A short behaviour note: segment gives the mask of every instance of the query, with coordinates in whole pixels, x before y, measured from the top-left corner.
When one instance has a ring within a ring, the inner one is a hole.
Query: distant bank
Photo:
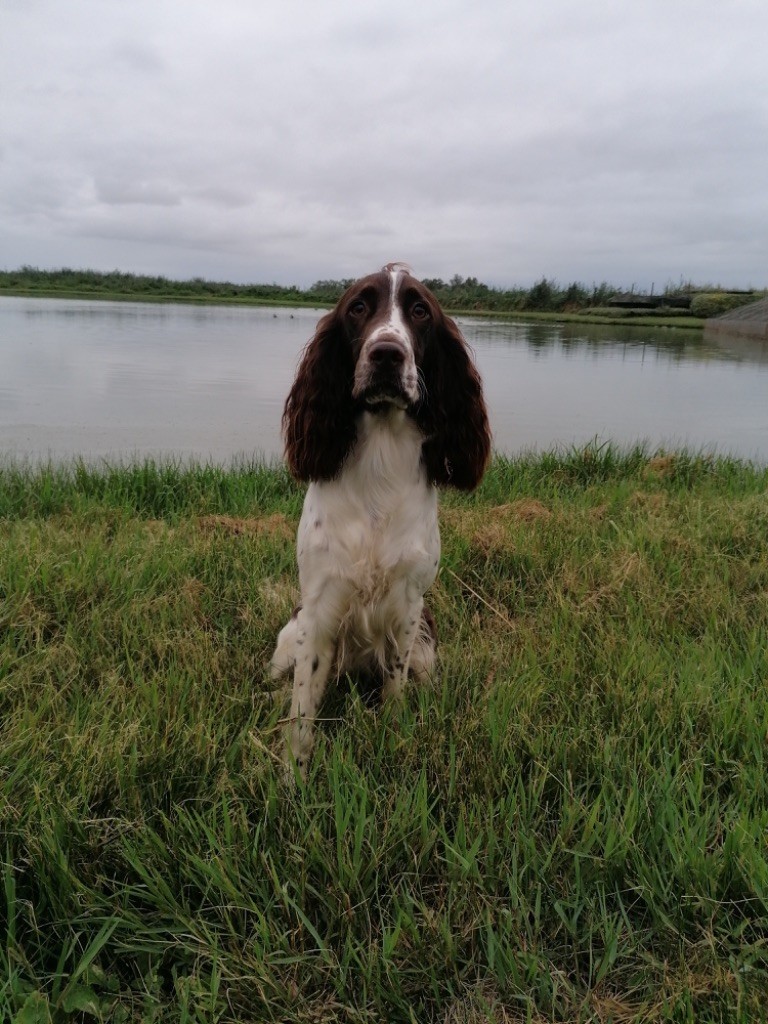
[[[702,328],[706,318],[764,297],[766,292],[736,292],[710,287],[696,287],[688,283],[669,287],[650,304],[648,295],[618,290],[606,283],[589,287],[576,283],[563,287],[545,277],[530,288],[499,289],[456,275],[449,281],[426,279],[424,283],[432,290],[445,309],[454,314],[565,322]],[[319,280],[309,287],[207,281],[201,278],[179,281],[159,276],[71,269],[47,270],[24,267],[11,271],[0,271],[0,295],[125,301],[210,303],[320,307],[333,307],[351,280]]]

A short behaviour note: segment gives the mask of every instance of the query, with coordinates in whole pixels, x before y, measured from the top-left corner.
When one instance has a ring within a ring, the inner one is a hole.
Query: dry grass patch
[[[674,454],[657,456],[649,460],[645,468],[643,475],[646,479],[661,478],[666,478],[670,477],[674,474],[678,460]]]
[[[285,540],[290,540],[294,538],[296,528],[281,512],[256,518],[246,518],[223,515],[209,515],[197,518],[197,526],[204,532],[220,532],[237,536],[262,536],[274,539]]]
[[[534,499],[521,499],[516,501],[482,508],[454,507],[441,509],[441,523],[450,530],[454,531],[486,555],[507,547],[513,542],[521,528],[528,527],[533,529],[552,520],[552,511],[541,502]]]

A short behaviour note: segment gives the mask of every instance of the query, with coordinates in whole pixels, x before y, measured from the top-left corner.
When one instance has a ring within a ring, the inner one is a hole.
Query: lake
[[[0,457],[63,460],[74,456],[114,461],[148,456],[198,458],[226,463],[234,459],[280,457],[280,413],[303,346],[311,336],[322,310],[176,305],[4,297],[0,299]],[[698,331],[519,323],[488,319],[458,318],[483,376],[497,451],[508,454],[605,441],[717,452],[768,463],[768,350],[765,344],[708,340]]]

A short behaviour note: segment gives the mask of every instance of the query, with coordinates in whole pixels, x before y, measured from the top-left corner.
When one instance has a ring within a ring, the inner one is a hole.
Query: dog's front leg
[[[397,699],[402,697],[409,670],[411,654],[420,626],[423,604],[421,597],[408,603],[405,614],[395,625],[392,636],[393,642],[391,653],[384,671],[382,694],[384,700]]]
[[[296,625],[294,682],[287,733],[287,751],[289,772],[294,762],[302,779],[306,778],[308,764],[314,740],[314,723],[324,695],[335,652],[335,644],[331,633],[319,630],[317,624],[303,608],[298,614]]]

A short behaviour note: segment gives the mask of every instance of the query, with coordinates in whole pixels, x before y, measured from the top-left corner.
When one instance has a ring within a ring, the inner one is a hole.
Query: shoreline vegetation
[[[766,296],[766,291],[729,291],[718,286],[697,286],[682,282],[668,285],[659,296],[619,291],[606,283],[589,287],[576,283],[563,287],[544,277],[530,288],[493,289],[472,277],[455,276],[448,282],[438,279],[423,279],[447,311],[455,315],[488,316],[530,320],[692,328],[702,328],[707,317],[714,316]],[[14,271],[0,271],[0,295],[126,301],[175,302],[324,308],[334,305],[351,280],[321,280],[304,289],[274,284],[237,284],[196,279],[178,281],[159,276],[71,269],[47,270],[24,267]]]
[[[428,599],[439,623],[440,677],[395,708],[379,708],[355,682],[341,684],[324,705],[308,786],[281,785],[284,700],[264,671],[275,639],[296,598],[294,535],[304,493],[283,468],[254,465],[0,466],[0,920],[0,1019],[10,1021],[274,1022],[505,1024],[524,1021],[739,1022],[763,1020],[768,1002],[768,763],[768,547],[768,469],[728,458],[595,446],[495,461],[475,495],[445,494],[441,503],[442,565]]]

